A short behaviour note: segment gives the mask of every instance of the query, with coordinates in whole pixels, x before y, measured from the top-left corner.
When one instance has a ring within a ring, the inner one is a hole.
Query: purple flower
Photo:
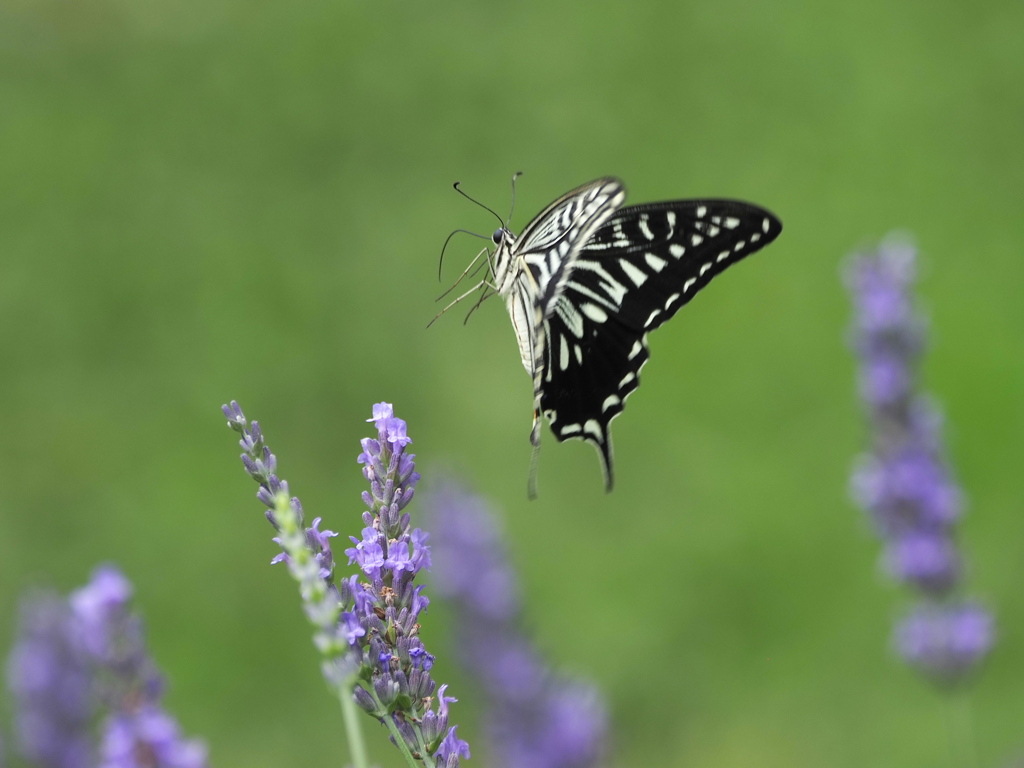
[[[488,733],[493,743],[502,747],[501,764],[507,766],[541,766],[582,768],[601,764],[600,757],[607,731],[607,714],[602,700],[594,688],[583,683],[564,681],[561,685],[553,686],[540,711],[529,707],[516,708],[513,717],[490,719]]]
[[[431,524],[438,542],[433,548],[434,572],[437,590],[455,606],[459,661],[476,679],[486,699],[485,725],[495,763],[506,768],[591,768],[599,764],[605,750],[607,714],[600,696],[592,686],[554,674],[546,667],[523,632],[520,594],[516,576],[509,563],[495,517],[481,500],[448,483],[431,497]]]
[[[890,573],[899,580],[910,583],[926,593],[944,594],[955,584],[961,574],[961,565],[959,556],[953,542],[943,534],[920,532],[915,532],[896,538],[889,542],[886,553],[886,564]]]
[[[857,312],[857,327],[864,332],[861,337],[864,342],[874,341],[879,335],[890,332],[901,338],[911,338],[907,334],[920,327],[920,321],[914,313],[910,289],[916,277],[916,253],[914,247],[906,241],[893,238],[883,244],[875,256],[868,255],[857,258],[845,275]]]
[[[448,725],[448,704],[455,699],[444,696],[444,685],[436,711],[433,706],[436,684],[430,674],[434,659],[419,639],[419,618],[430,602],[414,580],[418,572],[431,564],[427,533],[410,527],[411,516],[406,510],[420,476],[415,471],[414,456],[405,450],[410,443],[406,422],[396,417],[391,403],[375,403],[370,420],[379,432],[375,438],[363,438],[357,460],[370,487],[362,496],[368,509],[362,514],[361,538],[349,537],[354,546],[344,549],[350,565],[357,565],[362,573],[334,582],[334,562],[329,541],[336,533],[319,530],[319,518],[300,535],[301,507],[297,499],[288,497],[288,485],[274,474],[277,463],[255,421],[250,428],[237,403],[222,407],[230,427],[241,434],[243,467],[261,485],[256,495],[269,509],[268,518],[277,530],[283,560],[300,583],[307,614],[319,630],[315,642],[325,657],[324,674],[344,698],[352,697],[358,706],[388,727],[393,741],[418,759],[457,768],[460,758],[469,756],[469,748]]]
[[[129,601],[133,591],[130,583],[114,566],[104,565],[96,569],[89,584],[73,593],[70,598],[74,626],[82,646],[96,669],[101,682],[97,687],[99,699],[110,713],[104,724],[100,768],[206,768],[206,748],[200,741],[184,739],[180,734],[176,721],[160,707],[165,684],[146,650],[141,620],[131,612]]]
[[[385,566],[395,572],[408,571],[416,572],[411,563],[411,556],[408,542],[399,543],[395,542],[389,547],[389,556],[384,562]]]
[[[205,768],[207,761],[206,749],[201,743],[182,739],[176,721],[158,708],[147,704],[135,710],[114,715],[108,720],[101,748],[100,768]]]
[[[430,552],[430,548],[426,542],[431,538],[429,534],[417,528],[412,531],[411,538],[412,548],[411,563],[414,571],[418,571],[424,569],[429,569],[432,563]]]
[[[390,403],[384,402],[372,405],[372,418],[365,420],[368,422],[374,422],[376,427],[379,431],[383,430],[388,419],[393,418],[393,407]]]
[[[991,613],[977,604],[964,603],[938,606],[927,605],[916,609],[897,625],[894,641],[898,652],[909,663],[923,670],[941,681],[954,682],[971,669],[990,651],[994,641],[994,628]]]
[[[16,746],[26,759],[44,768],[91,768],[94,762],[91,723],[95,709],[91,671],[88,660],[78,645],[67,600],[45,592],[26,599],[21,606],[17,638],[8,658],[7,669],[8,684],[15,701],[15,724]]]
[[[372,527],[367,527],[362,530],[362,541],[350,536],[350,540],[357,546],[345,550],[345,554],[349,557],[349,564],[357,564],[365,574],[375,579],[379,579],[381,570],[385,565],[384,549],[380,543],[378,531]]]
[[[343,631],[346,638],[350,645],[356,645],[358,640],[366,634],[366,630],[361,625],[359,617],[355,613],[345,612],[341,612],[341,620],[343,624]]]
[[[397,418],[392,418],[387,420],[386,425],[386,438],[388,442],[395,446],[403,448],[413,441],[408,437],[406,433],[407,426],[405,421]]]
[[[117,712],[125,700],[148,699],[156,702],[163,693],[164,683],[147,651],[141,619],[131,612],[130,598],[133,592],[132,584],[113,565],[101,565],[94,570],[90,582],[72,593],[69,599],[72,612],[72,625],[81,647],[93,665],[108,670],[98,691],[99,698],[113,711]]]
[[[199,742],[182,738],[175,720],[160,707],[164,683],[146,650],[141,621],[130,611],[132,585],[115,567],[106,564],[95,569],[90,582],[65,600],[52,595],[26,602],[21,635],[9,661],[9,678],[17,700],[20,743],[25,757],[42,766],[64,768],[206,768],[206,748]],[[104,712],[98,756],[92,727],[97,711]]]
[[[126,616],[134,588],[119,570],[110,565],[101,565],[94,571],[92,579],[87,585],[73,592],[69,599],[74,615],[80,641],[95,658],[102,658],[113,649],[113,633],[117,632]]]
[[[403,511],[412,498],[420,475],[414,471],[413,455],[404,451],[411,442],[405,421],[395,417],[390,403],[375,404],[372,420],[379,431],[377,437],[361,440],[362,452],[358,458],[371,489],[362,495],[368,509],[363,515],[362,539],[351,539],[355,546],[346,550],[351,563],[357,563],[370,581],[362,583],[351,582],[344,590],[357,615],[364,617],[366,634],[357,641],[371,651],[363,669],[370,677],[371,688],[382,705],[388,692],[410,690],[392,715],[379,706],[369,711],[391,727],[393,741],[397,732],[414,756],[426,750],[449,766],[458,766],[460,757],[469,757],[468,744],[454,736],[454,726],[447,730],[447,705],[455,699],[441,694],[438,711],[431,710],[431,696],[436,686],[429,673],[435,659],[423,647],[418,635],[418,618],[430,602],[413,580],[421,569],[430,565],[429,534],[410,526],[410,513]],[[386,658],[385,665],[371,662]],[[365,695],[358,699],[365,705]]]
[[[433,558],[445,564],[433,572],[438,591],[444,596],[465,605],[467,611],[495,621],[514,621],[522,610],[517,579],[504,552],[495,516],[480,499],[467,494],[450,484],[435,495],[432,505],[432,519],[436,528],[443,528],[446,532],[433,547]]]
[[[860,389],[872,427],[872,450],[858,461],[851,478],[851,494],[870,516],[876,530],[885,543],[884,565],[891,576],[919,590],[927,599],[898,627],[896,646],[906,660],[939,680],[947,683],[981,660],[993,642],[992,618],[984,609],[970,603],[968,609],[949,602],[963,575],[963,566],[954,542],[954,526],[961,514],[962,496],[945,459],[941,438],[941,418],[933,404],[914,390],[918,359],[924,344],[925,323],[914,311],[911,291],[915,276],[915,250],[905,243],[885,242],[874,254],[862,254],[853,260],[845,276],[857,310],[852,343],[861,358]]]
[[[860,374],[860,394],[866,401],[889,405],[907,396],[911,385],[910,377],[902,360],[883,353],[866,360]]]
[[[457,738],[456,734],[457,726],[453,726],[448,730],[447,734],[440,744],[435,755],[443,761],[443,765],[448,767],[457,766],[459,757],[470,758],[470,750],[468,742]]]
[[[932,447],[919,444],[917,437],[906,431],[903,445],[879,445],[873,454],[863,458],[853,474],[851,486],[855,499],[870,512],[882,536],[893,536],[919,530],[948,530],[961,514],[961,493],[952,481],[943,461]],[[880,427],[899,427],[899,424],[887,424]]]

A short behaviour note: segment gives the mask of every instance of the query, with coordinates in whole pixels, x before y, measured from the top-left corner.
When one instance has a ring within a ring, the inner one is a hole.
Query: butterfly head
[[[513,268],[513,252],[517,238],[508,228],[504,226],[494,231],[492,239],[496,247],[492,260],[493,279],[500,295],[507,296],[510,291],[515,272]]]

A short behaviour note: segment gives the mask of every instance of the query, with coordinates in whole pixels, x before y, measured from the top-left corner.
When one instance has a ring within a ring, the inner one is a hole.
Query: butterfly
[[[772,242],[783,229],[780,220],[766,209],[748,203],[725,199],[674,200],[623,207],[627,193],[621,180],[606,176],[571,190],[547,206],[516,237],[504,222],[493,234],[494,252],[483,250],[487,255],[490,277],[460,297],[452,305],[483,285],[486,289],[476,306],[495,292],[506,301],[524,367],[533,380],[534,402],[530,439],[534,449],[529,488],[531,498],[536,495],[536,472],[542,413],[558,441],[582,439],[596,446],[607,491],[614,485],[611,421],[623,411],[627,397],[638,387],[640,373],[648,358],[648,334],[668,320],[724,269]]]

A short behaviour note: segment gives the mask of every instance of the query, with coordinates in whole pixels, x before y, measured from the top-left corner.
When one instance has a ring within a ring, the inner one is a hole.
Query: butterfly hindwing
[[[626,399],[639,385],[639,372],[648,358],[646,334],[638,335],[611,315],[598,323],[575,307],[564,294],[557,303],[555,313],[543,324],[548,343],[544,374],[541,378],[541,406],[558,441],[576,438],[592,443],[599,452],[607,488],[613,485],[613,470],[610,426],[613,419],[623,410]]]

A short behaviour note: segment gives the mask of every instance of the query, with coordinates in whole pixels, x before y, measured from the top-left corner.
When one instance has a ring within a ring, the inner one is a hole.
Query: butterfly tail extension
[[[599,443],[595,443],[600,457],[603,476],[604,477],[606,493],[610,493],[614,487],[613,454],[610,436],[604,441]]]

